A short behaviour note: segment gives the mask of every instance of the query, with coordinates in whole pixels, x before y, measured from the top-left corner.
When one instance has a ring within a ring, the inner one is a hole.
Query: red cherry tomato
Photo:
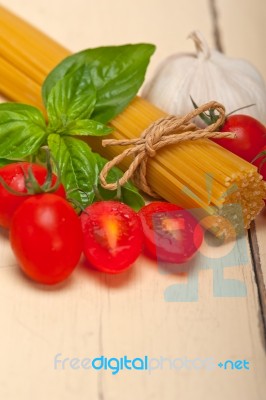
[[[259,155],[261,152],[261,156],[254,161],[253,162],[254,165],[258,167],[258,172],[262,175],[264,180],[266,181],[266,144],[265,146],[261,148],[257,155]]]
[[[0,168],[0,176],[6,183],[10,188],[18,192],[26,193],[25,181],[25,177],[24,170],[27,178],[28,176],[28,171],[30,166],[35,177],[40,185],[44,183],[47,176],[47,169],[42,166],[35,164],[31,164],[27,162],[19,162],[17,163],[13,163]],[[15,211],[25,200],[31,196],[20,196],[10,193],[0,182],[0,226],[7,228],[10,227],[12,218]],[[67,197],[62,183],[59,187],[54,193],[64,198]],[[52,184],[53,186],[56,182],[57,177],[54,174],[52,180]]]
[[[143,236],[141,223],[138,214],[128,206],[117,201],[99,201],[87,207],[81,216],[81,222],[83,234],[83,250],[86,257],[91,265],[100,271],[113,274],[121,272],[130,267],[138,257],[142,249]]]
[[[194,217],[187,211],[178,206],[169,203],[156,201],[144,206],[139,212],[143,228],[144,236],[144,246],[148,255],[155,259],[172,263],[184,263],[191,259],[200,246],[203,240],[203,232],[200,226]]]
[[[266,128],[259,121],[252,117],[247,115],[230,115],[226,120],[224,124],[220,130],[222,132],[232,132],[236,133],[236,139],[229,139],[225,138],[219,139],[213,139],[216,143],[227,149],[237,155],[249,162],[251,162],[259,152],[262,147],[266,144]]]
[[[27,276],[40,283],[52,285],[62,281],[66,279],[74,269],[80,258],[82,250],[82,234],[80,220],[74,210],[66,200],[54,194],[43,194],[36,196],[32,196],[24,202],[16,211],[13,217],[11,225],[10,234],[11,246],[18,260],[20,266]]]

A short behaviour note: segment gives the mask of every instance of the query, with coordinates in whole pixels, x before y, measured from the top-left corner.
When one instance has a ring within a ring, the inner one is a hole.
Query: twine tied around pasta
[[[231,132],[220,132],[216,130],[225,122],[225,109],[223,105],[217,102],[213,101],[201,106],[182,117],[178,117],[172,115],[161,118],[152,123],[147,129],[145,129],[139,138],[121,140],[111,139],[102,140],[103,147],[108,146],[130,146],[110,161],[106,163],[100,174],[100,182],[103,188],[111,190],[116,190],[118,186],[122,186],[131,178],[136,186],[144,192],[153,197],[159,197],[151,188],[146,180],[147,165],[149,158],[155,157],[158,150],[166,146],[177,144],[186,141],[191,140],[191,141],[208,138],[234,138],[235,134]],[[128,168],[120,179],[114,183],[107,183],[107,176],[112,167],[119,165],[124,158],[131,156],[132,160]],[[197,127],[191,120],[200,114],[211,109],[216,110],[219,114],[217,120],[213,123],[203,128]]]

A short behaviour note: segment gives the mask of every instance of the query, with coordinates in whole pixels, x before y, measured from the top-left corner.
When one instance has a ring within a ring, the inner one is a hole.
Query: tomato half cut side
[[[156,260],[161,261],[180,264],[186,262],[192,258],[201,245],[203,240],[203,232],[197,220],[193,217],[189,211],[170,203],[156,201],[143,207],[139,212],[143,228],[144,238],[144,247],[147,255]]]
[[[125,204],[117,201],[99,201],[87,207],[81,216],[81,223],[83,235],[83,250],[86,257],[90,264],[95,268],[100,271],[112,274],[119,273],[129,268],[137,258],[141,252],[142,248],[143,237],[142,228],[139,216],[135,211]]]

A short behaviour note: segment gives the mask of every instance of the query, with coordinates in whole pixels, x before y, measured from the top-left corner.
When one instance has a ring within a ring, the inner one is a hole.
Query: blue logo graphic
[[[199,270],[212,270],[213,276],[213,297],[246,297],[247,293],[247,289],[245,283],[239,280],[233,279],[225,279],[224,274],[225,268],[240,266],[245,266],[250,260],[247,248],[244,224],[242,213],[242,209],[240,204],[225,204],[222,209],[221,220],[225,220],[228,226],[232,227],[235,233],[235,238],[222,247],[220,245],[223,244],[223,240],[216,237],[212,234],[208,232],[205,233],[203,244],[194,258],[187,262],[183,263],[165,263],[160,253],[164,251],[160,245],[162,243],[157,243],[157,256],[159,269],[161,273],[175,274],[186,273],[186,283],[176,283],[167,287],[164,293],[164,299],[168,302],[194,302],[199,300]],[[188,218],[187,214],[198,215],[203,214],[201,209],[188,210],[183,210],[183,216],[184,220]],[[207,192],[211,195],[213,179],[211,175],[207,175],[206,180]],[[236,185],[232,185],[224,196],[233,192],[237,189]],[[155,214],[153,221],[155,232],[158,225],[158,221]],[[183,191],[193,197],[197,197],[185,187]],[[170,219],[176,211],[166,212]],[[217,213],[217,208],[210,206],[214,213]],[[216,258],[217,250],[220,246],[219,257]],[[237,222],[237,231],[235,231],[235,227]],[[222,249],[224,254],[220,254]]]
[[[229,359],[224,362],[225,363],[220,362],[216,365],[218,365],[220,369],[229,370],[250,370],[249,363],[250,365],[249,361],[245,360],[238,360],[234,361],[230,359]]]
[[[159,357],[150,357],[146,355],[139,357],[131,358],[126,355],[122,357],[106,357],[103,355],[93,358],[85,357],[63,357],[63,353],[57,353],[54,358],[53,362],[55,370],[63,370],[70,369],[75,370],[102,371],[111,371],[112,375],[117,375],[118,373],[132,371],[147,371],[151,373],[155,371],[165,370],[186,371],[212,371],[218,367],[222,370],[229,371],[235,370],[238,371],[250,371],[249,361],[242,359],[233,360],[229,359],[223,362],[216,362],[214,358],[215,357],[199,358],[200,357],[192,358],[186,356],[180,357],[174,357],[170,358],[161,356]]]

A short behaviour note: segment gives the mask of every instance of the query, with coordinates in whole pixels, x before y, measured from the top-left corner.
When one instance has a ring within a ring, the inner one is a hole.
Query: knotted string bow
[[[158,119],[147,128],[143,132],[139,138],[122,140],[110,139],[101,141],[103,146],[131,146],[115,157],[110,161],[106,163],[100,174],[100,180],[102,187],[111,190],[116,190],[118,185],[123,186],[129,179],[133,180],[136,186],[144,192],[153,197],[159,197],[149,185],[146,178],[148,159],[155,157],[157,151],[166,146],[177,144],[184,141],[211,138],[234,138],[235,134],[231,132],[220,132],[216,130],[225,122],[225,109],[223,105],[217,102],[213,101],[201,106],[184,116],[180,117],[171,115]],[[123,159],[131,156],[132,160],[128,168],[120,179],[114,183],[107,183],[106,179],[111,168],[120,164]],[[219,114],[216,121],[202,129],[196,126],[191,120],[200,114],[211,109],[216,110]]]

